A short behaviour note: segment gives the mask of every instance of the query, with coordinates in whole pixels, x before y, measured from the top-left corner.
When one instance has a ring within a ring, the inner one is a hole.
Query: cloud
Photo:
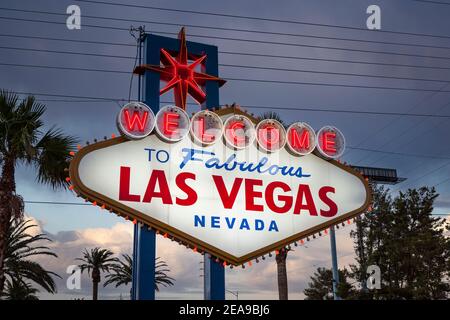
[[[43,256],[34,259],[42,264],[46,269],[57,273],[62,279],[55,278],[59,292],[55,295],[51,295],[41,292],[41,298],[46,299],[71,299],[90,296],[91,287],[90,280],[87,274],[83,275],[81,290],[68,290],[66,287],[66,279],[70,275],[66,273],[67,269],[70,265],[77,265],[78,263],[75,259],[82,256],[82,252],[86,249],[97,247],[108,248],[118,255],[124,253],[128,253],[131,247],[132,237],[132,228],[129,224],[119,223],[110,228],[98,228],[69,231],[63,231],[53,234],[45,231],[45,223],[32,217],[25,217],[37,226],[28,230],[30,234],[45,233],[53,242],[44,244],[52,249],[58,256],[58,258]],[[116,293],[118,298],[121,292],[127,293],[130,289],[118,290],[107,289],[105,292],[106,296]]]
[[[63,279],[56,279],[58,287],[58,295],[41,294],[42,298],[49,299],[59,299],[90,298],[91,283],[88,274],[82,276],[81,290],[67,290],[66,285],[66,280],[69,275],[65,272],[69,266],[78,264],[76,258],[82,257],[82,252],[86,249],[97,247],[108,248],[118,256],[125,253],[131,254],[133,235],[133,225],[129,222],[116,223],[112,228],[92,228],[69,231],[63,231],[53,234],[46,232],[42,222],[30,217],[37,226],[29,230],[34,233],[43,232],[53,241],[47,245],[57,254],[59,258],[40,257],[36,259],[47,269],[59,274]],[[194,298],[202,298],[202,281],[200,277],[200,266],[201,256],[167,239],[158,236],[157,255],[167,262],[171,271],[169,275],[177,280],[173,288],[162,288],[160,297],[176,298],[177,294],[189,299],[189,295],[194,295]],[[120,295],[128,299],[130,286],[116,288],[110,287],[105,288],[100,287],[99,295],[100,299],[119,299]],[[105,276],[102,275],[102,282]]]
[[[38,259],[47,269],[58,273],[63,279],[57,279],[58,291],[56,295],[41,294],[42,299],[69,299],[80,298],[91,299],[91,282],[87,274],[82,275],[81,290],[67,290],[66,285],[66,280],[69,275],[65,272],[68,266],[77,264],[76,258],[80,257],[85,248],[101,247],[110,249],[117,255],[125,253],[131,254],[133,234],[133,225],[129,222],[120,222],[109,228],[91,228],[69,231],[62,231],[55,234],[46,233],[53,241],[49,246],[58,254],[58,258],[41,257]],[[176,279],[174,287],[163,288],[157,295],[157,299],[203,299],[203,293],[202,262],[204,257],[170,240],[157,236],[157,255],[168,263],[170,270],[170,276]],[[226,269],[226,285],[227,289],[234,292],[238,291],[240,299],[278,299],[277,282],[277,268],[274,256],[270,257],[266,255],[265,260],[259,259],[259,263],[254,262],[250,268],[247,264],[245,269],[238,267]],[[287,264],[290,299],[300,299],[304,298],[303,291],[317,267],[331,267],[329,236],[325,235],[307,243],[303,246],[293,247],[293,251],[288,254]],[[349,232],[352,227],[346,227],[336,231],[339,264],[340,268],[347,266],[354,260],[353,243],[349,236]],[[130,286],[125,286],[117,288],[110,287],[104,288],[101,284],[99,292],[100,299],[118,299],[122,297],[128,299]],[[38,225],[33,232],[45,232],[45,226],[42,222],[32,218],[34,223]],[[227,293],[227,299],[236,299],[231,293]]]
[[[328,234],[311,241],[302,246],[291,246],[295,250],[288,254],[287,262],[289,295],[289,299],[304,299],[303,291],[307,286],[311,276],[318,267],[322,267],[331,268],[330,240]],[[243,299],[278,299],[277,282],[277,267],[274,257],[269,258],[267,255],[266,259],[257,264],[253,264],[252,267],[244,269],[238,268],[228,273],[227,286],[230,290],[242,292],[239,296]],[[336,240],[338,251],[338,258],[339,268],[343,268],[354,262],[354,256],[353,243],[349,236],[351,227],[347,227],[343,229],[336,230]]]

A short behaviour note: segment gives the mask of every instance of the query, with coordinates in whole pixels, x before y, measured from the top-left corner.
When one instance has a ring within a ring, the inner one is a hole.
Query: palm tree
[[[122,285],[126,285],[132,282],[132,258],[127,254],[122,254],[124,261],[119,259],[118,264],[114,266],[111,271],[114,273],[109,273],[106,277],[107,281],[104,283],[104,287],[110,284],[115,284],[116,288]]]
[[[166,262],[157,257],[155,260],[155,290],[159,292],[159,286],[160,284],[164,286],[165,287],[174,285],[173,281],[175,281],[176,280],[167,275],[167,273],[171,271],[166,263]]]
[[[38,291],[37,289],[32,287],[29,283],[25,282],[21,279],[7,279],[6,282],[6,289],[3,295],[5,300],[39,300],[36,294]]]
[[[119,264],[112,268],[113,273],[111,273],[106,276],[107,280],[104,284],[104,286],[111,284],[115,284],[116,289],[118,286],[130,284],[132,280],[132,258],[127,254],[123,254],[122,256],[125,261],[119,260]],[[173,281],[176,281],[166,274],[171,271],[170,270],[165,262],[158,257],[155,260],[155,290],[159,291],[161,284],[165,287],[174,285]]]
[[[282,248],[282,249],[278,251],[275,258],[277,266],[278,291],[279,293],[279,300],[288,300],[288,290],[287,269],[286,265],[287,255],[289,249],[285,248]]]
[[[286,127],[286,125],[284,121],[281,117],[277,112],[276,112],[271,111],[263,113],[260,117],[259,115],[258,120],[272,119],[277,121],[281,124]]]
[[[37,182],[50,185],[55,189],[66,185],[64,170],[67,166],[70,157],[69,153],[73,148],[76,142],[75,138],[65,135],[59,130],[54,128],[44,131],[42,117],[46,109],[44,105],[36,102],[34,97],[30,96],[20,101],[17,94],[1,90],[0,95],[0,161],[2,165],[0,181],[0,295],[3,291],[5,280],[5,262],[7,247],[7,233],[13,216],[17,218],[23,216],[24,204],[22,198],[16,194],[15,177],[15,168],[19,164],[33,165],[37,171]]]
[[[278,286],[279,298],[281,300],[288,300],[288,291],[287,270],[286,266],[287,254],[289,249],[285,248],[281,248],[276,255],[277,273]],[[258,116],[258,120],[271,119],[277,120],[281,124],[286,127],[286,124],[278,113],[271,111],[263,113],[259,118]]]
[[[98,285],[101,280],[101,271],[106,272],[113,270],[115,266],[117,266],[118,259],[113,256],[113,252],[108,249],[102,249],[97,247],[88,251],[86,248],[83,254],[83,258],[77,258],[76,260],[82,261],[83,263],[79,265],[82,273],[85,269],[91,275],[93,284],[93,300],[98,300]]]
[[[50,293],[56,293],[56,285],[52,277],[53,276],[59,277],[56,273],[46,270],[38,263],[28,259],[40,256],[47,256],[56,257],[58,256],[47,247],[39,243],[43,241],[52,241],[44,234],[32,235],[28,233],[28,229],[36,227],[30,220],[19,220],[11,218],[10,228],[7,233],[5,261],[4,269],[7,286],[7,291],[22,292],[36,293],[38,290],[31,287],[25,280],[30,280],[43,288]]]

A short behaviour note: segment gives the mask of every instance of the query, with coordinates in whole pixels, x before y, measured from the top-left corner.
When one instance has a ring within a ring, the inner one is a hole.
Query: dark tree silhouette
[[[82,272],[86,270],[91,275],[93,286],[93,300],[98,300],[98,285],[101,280],[101,272],[108,272],[114,269],[117,265],[118,259],[113,256],[113,252],[108,249],[102,249],[98,247],[89,250],[85,249],[82,258],[75,259],[82,262],[79,266]]]
[[[15,175],[15,170],[18,164],[22,164],[34,166],[37,172],[37,182],[50,185],[54,188],[62,187],[66,185],[64,169],[68,166],[69,152],[74,148],[76,141],[73,137],[64,135],[60,130],[54,128],[44,131],[42,118],[46,110],[44,105],[36,102],[34,97],[30,96],[22,100],[14,93],[0,90],[0,161],[2,166],[0,180],[0,296],[3,290],[5,282],[5,263],[7,247],[7,233],[11,223],[11,218],[22,218],[24,206],[22,198],[16,194]]]
[[[321,268],[317,268],[317,270],[311,278],[311,282],[309,282],[308,287],[303,291],[306,296],[306,300],[333,300],[333,277],[331,269]],[[343,270],[339,270],[339,278],[340,282],[337,288],[337,292],[338,296],[342,299],[349,299],[355,296],[355,292],[351,284],[348,282],[349,278],[349,272],[345,269]]]
[[[37,262],[29,260],[39,256],[57,257],[58,256],[47,247],[42,245],[42,242],[51,241],[45,234],[30,235],[29,229],[36,227],[30,220],[22,220],[12,219],[7,234],[5,261],[4,271],[7,284],[7,290],[14,290],[16,297],[20,291],[23,295],[28,291],[31,295],[39,291],[33,288],[27,281],[27,279],[40,286],[46,291],[50,293],[56,293],[56,285],[52,277],[59,277],[56,273],[46,270]],[[9,295],[12,296],[10,291]]]
[[[122,254],[123,260],[120,260],[118,264],[112,268],[110,273],[106,277],[107,281],[103,284],[106,286],[111,284],[115,284],[115,287],[131,283],[132,279],[132,258],[127,254]],[[155,290],[158,291],[160,290],[160,285],[165,287],[169,286],[173,286],[175,280],[167,275],[170,270],[167,264],[158,257],[155,260]]]

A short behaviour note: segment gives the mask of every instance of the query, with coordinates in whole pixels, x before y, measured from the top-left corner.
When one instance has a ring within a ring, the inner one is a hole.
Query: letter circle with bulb
[[[254,142],[255,138],[255,130],[253,124],[249,118],[245,116],[235,114],[226,119],[224,126],[224,137],[227,144],[232,147],[238,149],[243,149],[250,145]]]
[[[290,150],[294,153],[298,155],[303,156],[311,153],[315,149],[316,145],[316,134],[314,130],[311,126],[304,122],[296,122],[291,124],[287,130],[287,144]]]
[[[208,110],[203,110],[194,114],[194,115],[191,119],[190,132],[195,141],[201,145],[211,145],[220,139],[223,132],[223,123],[220,117],[215,113]]]
[[[279,121],[272,119],[265,119],[260,121],[256,127],[256,134],[259,147],[268,152],[273,152],[279,150],[285,146],[286,142],[286,131],[283,125]]]
[[[156,116],[156,124],[155,126],[157,134],[163,139],[169,142],[175,142],[180,141],[187,135],[189,131],[190,123],[189,117],[184,110],[176,106],[168,105],[160,109]]]
[[[155,116],[153,112],[150,107],[145,104],[141,102],[130,102],[123,106],[117,116],[116,122],[118,129],[122,134],[131,139],[135,140],[144,138],[150,134],[153,130],[155,126]]]
[[[345,140],[344,136],[340,130],[333,126],[324,126],[318,131],[316,135],[317,143],[317,148],[320,153],[325,157],[331,159],[336,159],[340,158],[343,154],[345,150]]]

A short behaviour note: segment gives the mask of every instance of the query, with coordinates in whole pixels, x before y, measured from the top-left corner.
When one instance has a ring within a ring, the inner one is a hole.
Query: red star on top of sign
[[[172,56],[167,50],[161,48],[161,62],[163,66],[157,65],[142,65],[135,68],[134,73],[138,74],[142,74],[147,70],[160,73],[160,78],[167,83],[160,91],[160,96],[172,89],[174,90],[175,101],[176,105],[184,109],[186,108],[188,94],[201,105],[206,99],[206,94],[201,87],[205,85],[207,81],[217,81],[221,87],[226,81],[218,77],[195,71],[196,67],[202,64],[206,58],[206,54],[196,58],[189,65],[189,61],[184,28],[182,28],[178,36],[180,43],[180,47],[176,57]]]

